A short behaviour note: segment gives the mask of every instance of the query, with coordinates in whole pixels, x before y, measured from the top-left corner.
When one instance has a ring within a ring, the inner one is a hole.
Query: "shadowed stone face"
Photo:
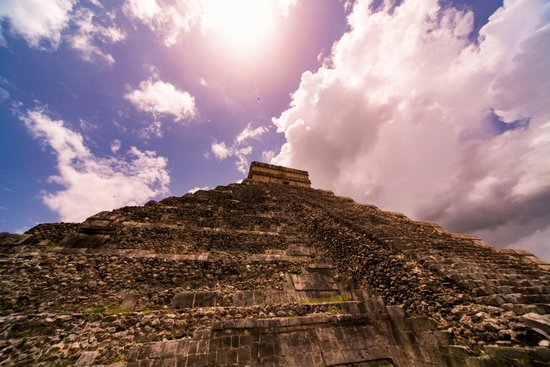
[[[195,366],[406,367],[471,366],[475,367],[550,366],[550,266],[523,251],[495,249],[475,237],[448,233],[435,224],[412,221],[402,214],[389,212],[323,191],[310,188],[307,172],[253,162],[247,181],[154,202],[141,207],[127,207],[97,214],[80,223],[41,224],[22,235],[0,233],[0,360],[2,365],[151,367],[156,366]]]

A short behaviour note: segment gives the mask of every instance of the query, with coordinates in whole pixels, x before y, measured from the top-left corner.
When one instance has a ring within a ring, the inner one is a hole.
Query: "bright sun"
[[[205,30],[213,30],[218,32],[229,42],[238,47],[247,49],[257,46],[263,41],[267,39],[273,27],[274,11],[272,5],[272,1],[266,0],[207,0],[205,4],[203,20],[203,26]]]

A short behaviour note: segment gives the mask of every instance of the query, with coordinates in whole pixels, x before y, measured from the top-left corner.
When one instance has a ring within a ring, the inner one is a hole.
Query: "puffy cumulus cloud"
[[[155,119],[145,132],[147,134],[153,133],[157,136],[162,137],[161,123],[157,120],[162,116],[171,116],[176,121],[181,121],[195,117],[197,113],[197,110],[194,97],[186,91],[178,90],[175,86],[170,83],[157,80],[147,80],[141,82],[138,88],[126,94],[125,98],[133,104],[138,109],[144,112],[150,113]]]
[[[0,4],[0,20],[7,20],[10,31],[23,37],[29,44],[34,47],[45,46],[56,47],[60,44],[62,30],[66,28],[70,19],[70,13],[77,0],[3,0]]]
[[[40,109],[28,111],[20,117],[33,136],[51,147],[57,158],[57,166],[58,174],[49,178],[51,182],[61,185],[65,189],[52,193],[44,193],[42,199],[49,208],[58,213],[62,221],[81,221],[91,215],[103,210],[109,210],[126,205],[140,205],[157,195],[168,194],[170,178],[167,168],[167,159],[159,156],[153,151],[141,151],[133,146],[128,152],[128,160],[96,157],[85,145],[82,135],[67,128],[62,120],[54,120],[49,117]]]
[[[248,159],[254,148],[246,142],[252,139],[258,139],[263,135],[269,131],[268,127],[261,126],[253,129],[250,123],[234,138],[233,145],[229,146],[224,142],[219,142],[215,141],[211,146],[211,153],[219,160],[224,160],[230,157],[236,157],[236,168],[242,173],[246,173],[249,163]]]
[[[90,9],[82,8],[76,10],[74,17],[74,23],[77,31],[67,36],[70,46],[75,49],[81,52],[82,58],[86,61],[90,62],[97,58],[101,59],[112,65],[115,61],[111,54],[106,53],[99,47],[95,44],[98,42],[105,44],[119,42],[125,39],[126,35],[122,30],[114,26],[108,27],[92,21],[95,15]]]
[[[211,147],[211,150],[215,157],[220,160],[224,160],[232,155],[231,149],[227,147],[225,142],[217,143],[219,142],[214,142]]]
[[[175,86],[168,82],[147,80],[140,83],[139,88],[128,93],[125,98],[134,104],[135,107],[143,111],[156,115],[163,114],[170,115],[179,121],[196,116],[196,109],[194,97],[185,91],[178,90]]]
[[[272,121],[288,140],[274,159],[275,163],[307,169],[315,186],[330,189],[380,206],[385,209],[402,211],[415,218],[439,222],[451,230],[476,233],[495,245],[523,246],[523,239],[545,230],[550,224],[550,107],[547,102],[550,91],[550,43],[550,3],[540,0],[505,1],[480,31],[477,42],[469,41],[473,20],[472,12],[441,7],[436,0],[417,1],[406,0],[397,6],[388,1],[374,12],[371,1],[357,1],[348,19],[350,30],[334,45],[329,62],[315,73],[305,72],[288,109]],[[530,248],[541,255],[548,254],[539,248]]]

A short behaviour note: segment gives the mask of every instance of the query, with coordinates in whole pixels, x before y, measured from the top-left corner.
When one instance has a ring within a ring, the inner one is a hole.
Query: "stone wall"
[[[252,162],[248,175],[248,179],[250,180],[267,183],[272,183],[309,188],[311,184],[308,172],[300,170],[279,166],[258,162]]]

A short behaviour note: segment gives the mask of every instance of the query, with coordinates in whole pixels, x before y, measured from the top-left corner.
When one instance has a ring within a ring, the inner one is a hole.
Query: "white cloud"
[[[43,49],[55,49],[64,41],[72,48],[79,51],[84,60],[90,62],[97,58],[111,64],[115,63],[113,56],[103,51],[97,44],[110,44],[122,41],[125,37],[125,33],[120,29],[114,26],[105,26],[95,20],[96,14],[88,8],[74,6],[79,2],[75,0],[4,0],[0,5],[0,20],[7,19],[11,33],[22,36],[30,46]],[[6,42],[2,34],[0,34],[0,46],[6,46]],[[91,2],[97,7],[102,8],[101,3]],[[107,17],[113,22],[111,14],[107,13]]]
[[[240,146],[236,144],[229,147],[227,147],[225,142],[218,143],[214,142],[211,147],[211,151],[218,160],[224,160],[230,157],[235,157],[236,159],[235,165],[238,171],[242,173],[246,173],[249,165],[248,158],[253,150],[252,146]]]
[[[152,30],[161,34],[164,38],[164,42],[166,46],[173,46],[181,35],[187,32],[194,26],[200,23],[203,10],[202,0],[179,0],[173,1],[161,0],[157,1],[153,0],[126,0],[123,8],[126,15],[130,18],[138,20],[146,25]]]
[[[195,187],[191,189],[186,193],[194,193],[200,190],[208,190],[211,188],[207,187]]]
[[[137,132],[140,137],[144,139],[149,139],[153,137],[160,138],[164,137],[163,136],[163,132],[162,125],[161,121],[155,120],[151,122],[144,128],[138,130]]]
[[[113,154],[117,154],[121,147],[121,141],[118,139],[112,140],[110,148]]]
[[[64,126],[64,122],[60,120],[53,120],[39,109],[30,111],[20,117],[33,136],[49,145],[57,157],[57,175],[49,178],[51,182],[61,185],[63,189],[54,193],[43,193],[42,199],[49,208],[58,213],[62,221],[82,221],[87,217],[103,210],[109,210],[126,205],[140,205],[158,195],[168,194],[170,178],[167,168],[167,159],[159,156],[153,151],[141,151],[134,147],[127,152],[128,160],[96,157],[84,144],[84,140],[82,136]]]
[[[80,121],[79,125],[81,130],[86,131],[92,131],[97,129],[98,127],[97,125],[90,122],[84,119],[80,119],[79,121]]]
[[[244,146],[246,147],[241,147],[234,149],[233,154],[237,159],[236,163],[236,167],[238,171],[242,173],[246,173],[249,165],[248,158],[252,152],[253,150],[252,146]]]
[[[416,218],[437,221],[453,231],[475,232],[496,245],[522,244],[521,239],[547,227],[550,222],[550,166],[547,158],[550,154],[550,106],[547,102],[550,91],[550,48],[546,47],[550,42],[550,4],[542,0],[505,1],[481,30],[477,46],[468,39],[473,23],[473,13],[449,8],[441,8],[436,0],[416,1],[406,0],[394,8],[390,2],[376,13],[370,9],[371,1],[357,1],[348,19],[350,29],[333,47],[330,66],[303,74],[299,89],[293,94],[290,108],[273,121],[280,132],[285,132],[286,140],[274,163],[307,168],[315,186],[330,189],[388,209],[401,211]],[[526,128],[508,124],[517,119],[530,119]],[[496,111],[502,121],[498,121],[491,111]]]
[[[124,5],[124,10],[128,16],[134,17],[148,24],[152,24],[154,20],[162,11],[162,10],[155,0],[127,0]]]
[[[276,156],[276,152],[271,150],[267,150],[269,151],[263,151],[262,154],[262,161],[267,163],[271,163],[271,162],[274,158]]]
[[[224,160],[230,157],[236,157],[236,166],[239,171],[246,174],[248,167],[248,158],[253,150],[252,146],[244,144],[251,139],[258,139],[270,129],[267,127],[261,126],[256,128],[252,128],[250,122],[235,138],[232,145],[228,147],[225,142],[218,143],[216,140],[211,146],[211,151],[218,160]]]
[[[263,126],[258,127],[253,129],[250,123],[249,123],[242,132],[239,133],[235,139],[235,143],[238,145],[245,143],[247,140],[252,139],[259,139],[264,133],[268,132],[268,128]]]
[[[217,159],[222,160],[226,159],[227,158],[232,155],[232,153],[228,147],[227,148],[225,142],[221,142],[221,143],[214,142],[211,147],[212,152]]]
[[[99,24],[93,21],[95,15],[91,10],[84,8],[76,9],[73,19],[77,31],[67,36],[69,44],[72,48],[80,51],[84,60],[90,62],[97,58],[101,59],[109,64],[113,64],[115,60],[110,54],[106,53],[94,43],[96,42],[107,43],[114,43],[122,41],[126,36],[122,30],[116,27],[107,27]]]
[[[9,24],[9,28],[12,33],[20,35],[33,47],[46,46],[50,46],[55,48],[60,44],[62,30],[66,28],[70,19],[70,13],[76,1],[74,0],[3,0],[0,4],[0,19],[7,19]]]
[[[195,117],[197,112],[194,97],[185,91],[179,90],[173,85],[167,82],[147,80],[141,82],[138,89],[131,91],[124,97],[131,102],[137,109],[152,114],[156,120],[159,116],[166,115],[171,115],[176,121],[180,121]]]

